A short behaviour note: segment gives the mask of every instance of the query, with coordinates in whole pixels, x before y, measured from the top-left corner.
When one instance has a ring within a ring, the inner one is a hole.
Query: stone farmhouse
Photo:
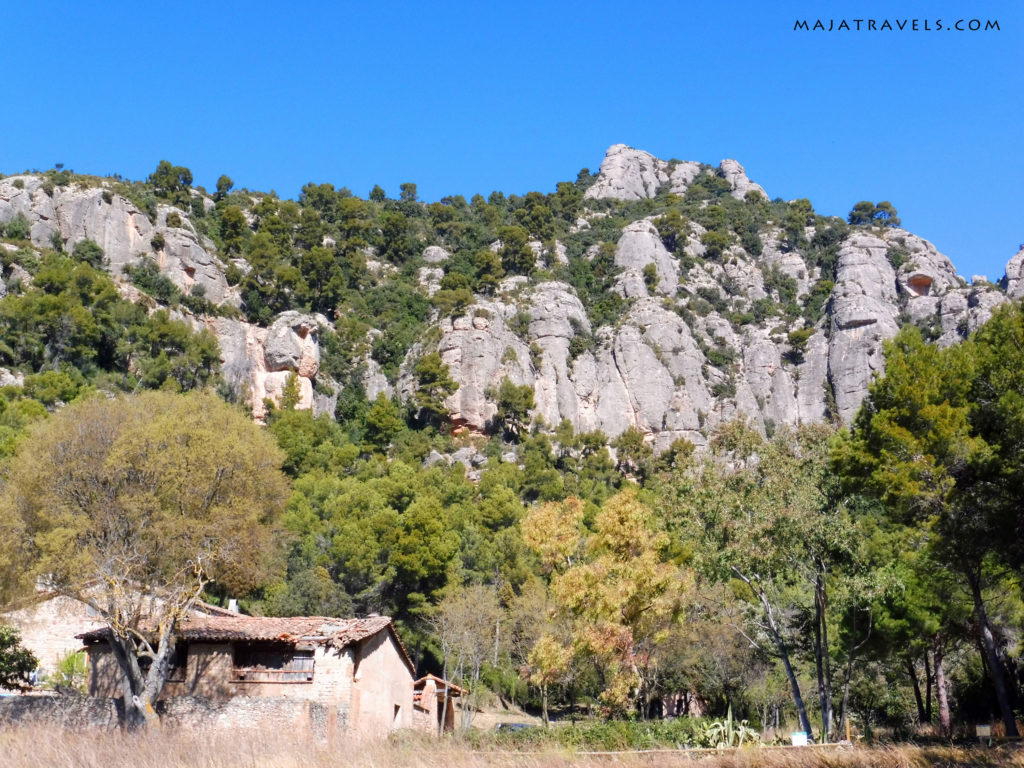
[[[168,719],[182,724],[205,725],[295,727],[328,737],[342,731],[363,736],[382,736],[398,728],[428,727],[422,715],[414,717],[414,666],[388,617],[345,619],[318,617],[269,618],[234,615],[195,615],[179,624],[175,658],[158,707]],[[107,640],[109,630],[101,627],[79,635],[89,653],[89,694],[110,699],[121,696],[121,672]]]

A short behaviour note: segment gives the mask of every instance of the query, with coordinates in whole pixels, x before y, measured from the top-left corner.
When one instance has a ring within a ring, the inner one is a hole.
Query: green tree
[[[516,225],[503,227],[497,232],[501,242],[501,248],[499,253],[504,271],[509,274],[529,275],[535,267],[535,256],[528,243],[529,233],[524,227]]]
[[[73,254],[75,258],[88,264],[96,269],[102,269],[104,264],[105,256],[103,249],[93,241],[89,239],[83,239],[75,244]]]
[[[248,224],[240,207],[233,205],[225,207],[220,214],[220,234],[225,254],[236,255],[242,252],[245,240],[249,233]]]
[[[41,580],[51,591],[86,603],[108,624],[111,647],[123,673],[126,711],[136,722],[152,723],[157,719],[152,706],[164,686],[175,642],[175,627],[212,581],[225,589],[244,591],[254,588],[273,568],[273,525],[286,497],[287,483],[279,468],[283,456],[272,440],[244,415],[208,394],[176,395],[152,391],[132,398],[94,399],[74,404],[34,428],[10,465],[2,498],[0,545],[6,561],[20,570],[26,590]],[[152,662],[144,671],[143,658]]]
[[[404,202],[417,202],[418,200],[417,184],[408,182],[400,184],[400,200]]]
[[[533,387],[529,385],[515,385],[508,377],[504,377],[497,393],[497,411],[496,420],[514,440],[518,440],[528,423],[530,411],[534,408],[534,394]]]
[[[382,452],[386,452],[389,445],[406,427],[399,408],[385,393],[380,392],[366,415],[366,438],[373,447]]]
[[[449,412],[445,404],[446,399],[457,390],[458,384],[451,378],[449,369],[437,352],[425,354],[417,363],[414,370],[418,385],[413,397],[413,403],[419,411],[421,417],[429,423],[438,423],[447,417]]]
[[[371,201],[381,203],[386,200],[386,192],[379,184],[375,184],[368,196]]]
[[[977,345],[969,343],[945,349],[927,345],[912,327],[886,343],[886,376],[873,382],[851,433],[837,448],[836,463],[848,484],[879,496],[900,523],[916,528],[935,559],[961,575],[971,597],[986,670],[992,682],[1007,735],[1016,735],[1010,678],[997,647],[996,634],[985,597],[986,587],[994,577],[992,568],[1002,531],[1007,530],[991,480],[1003,464],[996,449],[971,425],[979,351]],[[1009,401],[1020,396],[1010,392]]]
[[[801,640],[800,625],[794,625],[794,618],[807,609],[814,611],[815,655],[820,670],[819,685],[826,733],[831,724],[830,674],[824,666],[827,655],[827,639],[817,634],[825,624],[823,568],[831,567],[831,543],[843,537],[829,524],[836,520],[821,481],[827,470],[827,430],[816,428],[796,433],[780,429],[770,442],[741,422],[725,425],[713,438],[711,455],[676,476],[667,487],[666,513],[681,550],[694,552],[694,562],[701,575],[711,583],[736,584],[736,593],[746,602],[746,637],[752,645],[774,655],[781,662],[802,729],[812,733],[795,664]]]
[[[231,189],[234,187],[234,182],[228,175],[221,175],[216,182],[216,191],[213,199],[218,202],[226,198]]]
[[[13,627],[0,625],[0,690],[27,690],[31,688],[31,675],[38,665],[38,661],[32,653],[21,645],[19,632]]]
[[[901,225],[901,221],[894,206],[888,201],[883,201],[876,204],[874,213],[872,217],[873,221],[878,223],[882,226],[892,228],[896,228]]]
[[[188,191],[192,184],[193,179],[191,171],[185,167],[172,165],[168,160],[161,160],[157,167],[147,180],[154,188],[156,195],[177,205],[188,206]]]
[[[871,224],[874,220],[877,210],[875,205],[869,201],[860,201],[853,207],[848,216],[847,220],[850,225],[864,225]]]

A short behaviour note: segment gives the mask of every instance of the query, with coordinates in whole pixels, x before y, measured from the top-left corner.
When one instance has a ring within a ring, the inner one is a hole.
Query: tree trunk
[[[800,725],[808,735],[808,739],[813,739],[813,732],[811,728],[796,676],[791,664],[786,643],[782,637],[774,618],[769,601],[764,593],[760,592],[759,594],[777,651],[783,663],[785,672],[791,687],[791,691],[798,714]]]
[[[908,655],[905,659],[907,672],[912,683],[913,690],[918,713],[919,723],[926,723],[926,714],[918,677],[916,671],[916,666],[913,659]]]
[[[944,651],[941,636],[937,636],[934,642],[933,651],[936,691],[938,702],[940,728],[943,736],[948,738],[952,735],[951,728],[951,721],[948,694],[948,687],[944,667]]]
[[[815,584],[815,653],[819,692],[819,700],[822,723],[822,741],[831,741],[833,716],[832,687],[826,612],[827,604],[827,587],[823,569],[817,573]]]
[[[966,574],[971,590],[980,637],[999,705],[1001,717],[1007,737],[1019,737],[1010,701],[1009,688],[1004,668],[1000,660],[994,637],[989,623],[982,596],[980,575],[969,567]]]
[[[926,681],[926,689],[925,708],[926,722],[932,723],[932,684],[933,680],[932,675],[932,671],[927,650],[924,652],[924,662]]]
[[[798,714],[800,725],[808,735],[808,739],[813,739],[813,732],[811,728],[797,678],[791,665],[787,646],[775,620],[773,607],[766,593],[737,568],[733,566],[732,571],[747,584],[759,601],[762,607],[763,614],[770,630],[777,652],[783,663],[784,669],[791,688],[791,692]]]
[[[548,686],[545,684],[541,685],[542,707],[542,720],[545,728],[550,728],[550,724],[548,708]]]

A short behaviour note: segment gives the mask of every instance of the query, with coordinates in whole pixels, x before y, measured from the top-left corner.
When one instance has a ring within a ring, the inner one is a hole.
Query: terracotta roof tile
[[[414,672],[414,666],[392,624],[390,617],[380,616],[346,619],[323,617],[258,617],[233,614],[229,615],[194,615],[178,623],[178,638],[190,642],[235,642],[276,641],[292,643],[301,642],[323,644],[342,649],[385,630],[389,630],[408,666]],[[104,627],[75,636],[87,643],[103,641],[108,638],[109,629]]]

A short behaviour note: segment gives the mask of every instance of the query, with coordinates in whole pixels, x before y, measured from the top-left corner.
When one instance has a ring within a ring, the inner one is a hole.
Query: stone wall
[[[203,697],[178,696],[161,701],[156,708],[165,726],[201,729],[244,729],[285,731],[294,735],[307,735],[322,739],[338,728],[338,709],[312,701],[281,697],[237,697],[225,700],[216,700]]]
[[[107,729],[116,727],[120,724],[119,703],[111,699],[100,699],[72,694],[70,695],[20,695],[0,697],[0,725],[9,724],[42,724],[73,728],[96,728]]]
[[[43,674],[51,674],[56,671],[57,661],[67,653],[82,649],[82,644],[74,635],[105,626],[102,622],[97,619],[82,602],[59,596],[43,600],[32,605],[3,615],[2,622],[12,625],[20,632],[22,645],[33,652],[39,660],[40,670]]]

